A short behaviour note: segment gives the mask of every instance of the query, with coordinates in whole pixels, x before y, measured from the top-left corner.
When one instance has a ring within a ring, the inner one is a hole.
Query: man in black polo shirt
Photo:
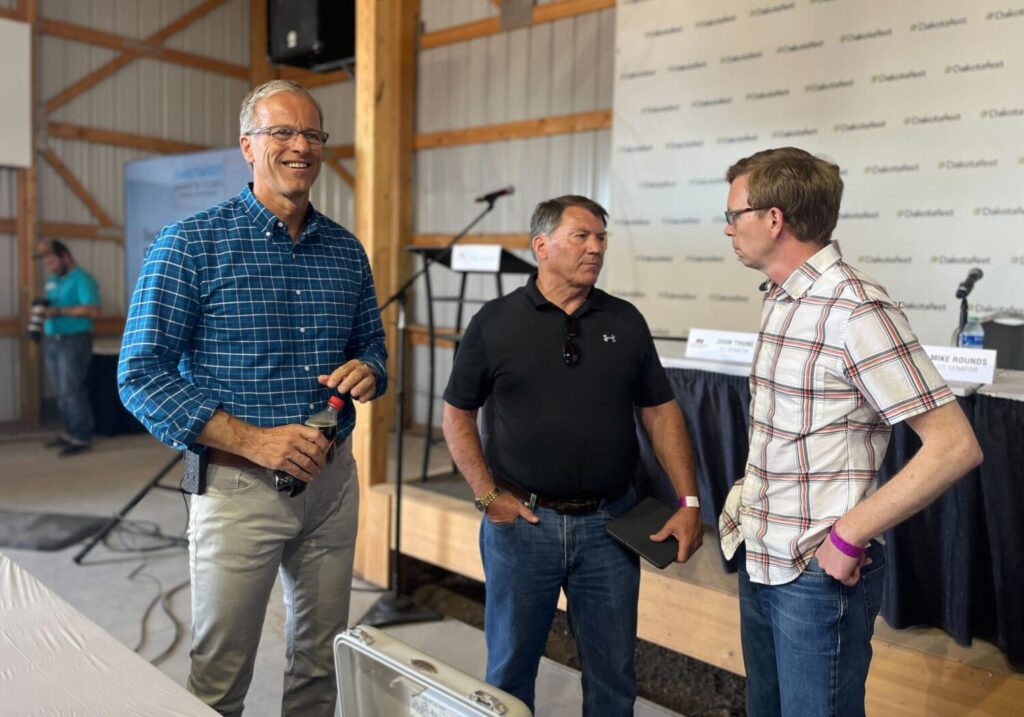
[[[445,394],[444,431],[454,461],[477,497],[476,506],[485,513],[480,539],[486,578],[485,634],[488,650],[487,681],[534,706],[534,683],[560,592],[564,588],[583,673],[584,715],[632,715],[636,692],[634,660],[639,582],[639,559],[606,534],[604,524],[636,503],[632,482],[639,454],[634,427],[634,407],[639,407],[643,425],[680,498],[681,507],[654,537],[660,541],[673,534],[680,542],[678,561],[686,561],[702,542],[691,446],[683,420],[642,315],[630,304],[595,288],[607,243],[605,208],[582,196],[564,196],[538,204],[531,221],[532,248],[539,267],[525,287],[484,305],[470,323],[460,347]],[[490,398],[484,419],[488,438],[485,456],[477,426],[477,411]]]

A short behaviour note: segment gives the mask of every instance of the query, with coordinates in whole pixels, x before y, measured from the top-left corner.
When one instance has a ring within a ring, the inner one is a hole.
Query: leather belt
[[[602,499],[591,499],[587,500],[577,499],[564,499],[546,498],[529,492],[499,478],[495,478],[495,484],[504,491],[509,493],[529,506],[538,506],[549,509],[565,514],[580,514],[591,513],[597,510],[601,503]]]
[[[209,463],[230,467],[253,469],[261,469],[264,468],[248,459],[224,450],[208,447],[207,454]]]

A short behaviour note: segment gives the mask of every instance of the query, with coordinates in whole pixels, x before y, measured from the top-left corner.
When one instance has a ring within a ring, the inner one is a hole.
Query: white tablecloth
[[[216,713],[184,689],[56,595],[0,552],[0,715],[74,715],[78,717],[158,716],[195,717],[217,717]]]

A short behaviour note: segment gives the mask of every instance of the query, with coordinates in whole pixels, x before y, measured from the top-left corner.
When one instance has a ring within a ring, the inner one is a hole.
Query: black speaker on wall
[[[311,69],[315,71],[325,71],[353,64],[355,55],[355,0],[268,0],[268,55],[274,63]]]

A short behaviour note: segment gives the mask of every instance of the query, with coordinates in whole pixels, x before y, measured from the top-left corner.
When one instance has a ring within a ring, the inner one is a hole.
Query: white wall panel
[[[13,421],[19,419],[21,398],[19,377],[20,373],[20,357],[18,340],[13,338],[1,338],[0,343],[0,423]]]

